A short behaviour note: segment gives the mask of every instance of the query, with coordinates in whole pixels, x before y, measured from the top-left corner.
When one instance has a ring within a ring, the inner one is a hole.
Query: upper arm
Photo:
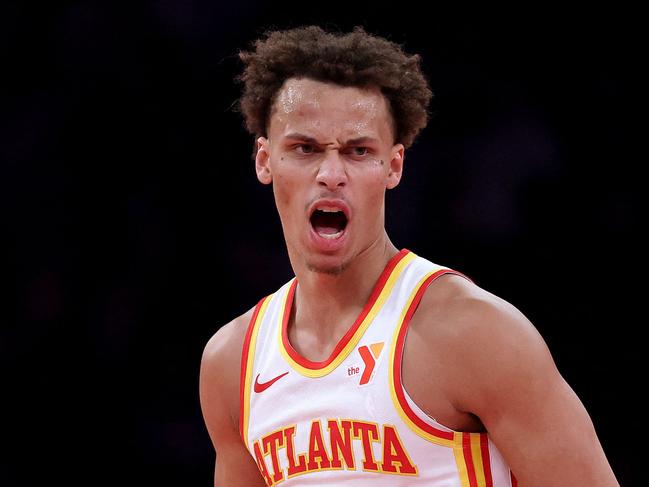
[[[201,363],[199,386],[201,408],[206,426],[216,452],[215,485],[265,485],[256,464],[246,448],[238,430],[240,360],[244,337],[250,314],[248,313],[220,329],[209,341],[204,350]]]
[[[519,481],[524,487],[585,485],[594,486],[618,486],[617,482],[607,461],[590,418],[581,401],[559,373],[544,340],[530,322],[512,305],[485,292],[483,296],[475,297],[465,300],[458,324],[455,354],[463,359],[458,365],[459,375],[453,383],[461,385],[450,393],[457,408],[478,416]]]

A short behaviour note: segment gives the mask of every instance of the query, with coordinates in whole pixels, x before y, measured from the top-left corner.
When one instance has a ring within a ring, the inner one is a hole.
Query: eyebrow
[[[323,145],[314,138],[303,134],[297,133],[291,133],[284,136],[287,139],[292,139],[301,140],[313,145]],[[364,136],[356,138],[347,140],[343,145],[357,145],[370,142],[376,142],[377,139],[367,136]]]

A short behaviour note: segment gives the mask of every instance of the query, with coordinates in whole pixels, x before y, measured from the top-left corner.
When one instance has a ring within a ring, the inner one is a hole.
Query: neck
[[[354,257],[339,274],[329,274],[310,270],[304,265],[293,265],[298,281],[291,321],[294,327],[308,329],[324,341],[334,340],[344,334],[367,302],[378,279],[388,263],[399,252],[384,233],[384,238],[378,240]]]

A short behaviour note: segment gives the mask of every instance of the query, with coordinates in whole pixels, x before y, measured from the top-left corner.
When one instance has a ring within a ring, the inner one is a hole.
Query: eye
[[[314,152],[315,151],[313,146],[309,144],[301,144],[294,147],[298,151],[298,153],[305,154],[310,154]]]
[[[368,154],[369,149],[366,147],[362,147],[358,146],[360,147],[355,147],[351,148],[351,151],[354,156],[364,156]]]

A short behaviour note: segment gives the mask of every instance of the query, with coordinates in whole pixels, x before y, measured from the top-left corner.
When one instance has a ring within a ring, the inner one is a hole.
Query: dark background
[[[411,2],[382,7],[368,3],[269,4],[255,2],[229,6],[206,0],[128,2],[72,1],[43,4],[3,2],[0,6],[2,93],[0,144],[1,273],[10,290],[2,294],[0,349],[2,364],[2,485],[211,485],[214,453],[202,421],[198,397],[198,371],[203,346],[218,327],[245,311],[292,276],[270,188],[257,184],[250,155],[253,143],[232,108],[240,90],[232,80],[241,69],[235,53],[267,29],[318,23],[347,30],[359,24],[422,55],[423,67],[435,94],[432,121],[407,156],[403,184],[388,194],[387,227],[395,245],[466,273],[480,285],[514,304],[530,318],[545,338],[561,371],[588,409],[615,472],[623,485],[639,485],[637,432],[642,434],[641,384],[640,289],[639,197],[642,183],[634,117],[639,93],[633,86],[641,62],[638,13],[601,9],[570,14],[560,9],[447,13],[436,10],[426,14]]]

